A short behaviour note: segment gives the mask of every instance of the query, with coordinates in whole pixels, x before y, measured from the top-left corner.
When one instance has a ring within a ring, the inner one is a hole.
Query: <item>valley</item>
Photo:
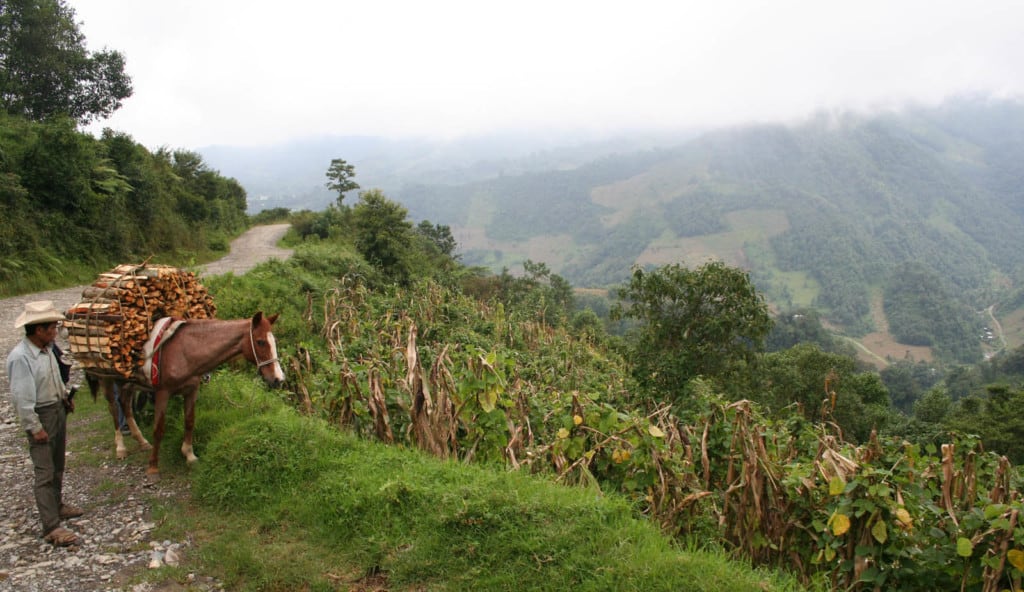
[[[993,303],[1008,347],[1024,343],[1024,203],[1019,188],[1024,186],[1024,105],[1013,101],[986,102],[964,99],[933,107],[864,115],[847,114],[817,117],[789,125],[749,125],[708,131],[698,136],[553,148],[551,144],[526,156],[523,142],[503,153],[496,142],[486,152],[490,159],[473,164],[470,153],[484,144],[449,144],[432,152],[427,145],[388,156],[387,144],[338,143],[339,152],[350,148],[362,188],[381,187],[415,219],[450,226],[462,262],[497,272],[520,273],[524,261],[542,262],[577,288],[607,289],[623,283],[634,265],[653,267],[674,263],[696,266],[713,258],[746,270],[775,312],[813,307],[842,335],[854,338],[870,352],[864,359],[910,359],[958,364],[978,362],[994,348],[979,337],[992,322],[974,312]],[[255,195],[267,172],[247,180],[244,162],[235,157],[223,171],[239,179]],[[322,176],[278,182],[293,187],[322,187]],[[314,145],[321,159],[331,151],[326,141]],[[417,150],[416,167],[398,165]]]

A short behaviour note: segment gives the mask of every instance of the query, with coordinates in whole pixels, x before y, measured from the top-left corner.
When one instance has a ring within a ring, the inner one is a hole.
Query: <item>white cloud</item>
[[[125,53],[136,93],[111,120],[99,124],[127,132],[148,146],[198,147],[210,144],[266,144],[308,134],[455,134],[507,127],[573,127],[674,126],[799,117],[819,108],[866,107],[908,100],[934,102],[953,94],[968,92],[1024,93],[1024,73],[1014,61],[1024,53],[1024,4],[1015,1],[957,2],[910,0],[856,2],[726,0],[717,2],[523,0],[514,2],[377,0],[358,2],[301,0],[288,3],[247,0],[181,0],[172,3],[143,0],[70,0],[91,48],[109,47]]]

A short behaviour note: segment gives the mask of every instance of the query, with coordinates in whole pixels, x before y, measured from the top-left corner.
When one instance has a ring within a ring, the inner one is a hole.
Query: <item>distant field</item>
[[[747,209],[726,214],[726,221],[730,229],[726,232],[694,237],[681,238],[666,234],[652,241],[644,252],[638,258],[637,263],[642,264],[663,265],[682,262],[688,265],[699,265],[710,260],[721,260],[732,266],[745,268],[749,267],[744,250],[747,243],[760,243],[789,229],[789,222],[784,210]]]
[[[602,217],[602,221],[608,228],[624,222],[637,210],[645,206],[669,202],[699,186],[698,181],[707,174],[703,171],[695,174],[688,182],[679,179],[679,163],[673,162],[653,167],[647,172],[612,184],[596,187],[591,190],[591,200],[595,203],[616,210]]]
[[[462,250],[491,251],[501,254],[499,261],[495,256],[495,261],[486,261],[485,265],[497,264],[507,266],[513,274],[522,270],[516,264],[528,259],[536,262],[543,262],[556,271],[566,264],[571,254],[575,252],[575,244],[571,237],[567,235],[536,237],[525,241],[500,241],[489,238],[483,228],[452,227],[452,233]]]
[[[884,311],[882,294],[880,289],[876,289],[872,291],[871,306],[871,315],[876,331],[868,334],[857,341],[875,355],[860,352],[861,359],[876,366],[883,366],[887,364],[880,364],[878,358],[890,361],[909,359],[915,361],[933,361],[934,357],[932,348],[924,346],[913,346],[897,343],[889,332],[889,326]]]
[[[874,365],[879,366],[879,357],[888,361],[898,361],[904,359],[916,361],[933,361],[933,353],[930,347],[920,346],[910,346],[896,342],[888,332],[873,332],[858,340],[861,344],[875,355],[862,354],[861,358]]]
[[[782,272],[776,271],[774,278],[774,282],[784,287],[788,290],[792,307],[796,308],[803,307],[811,307],[820,290],[820,284],[806,273],[802,271]]]
[[[1024,309],[1017,309],[1005,315],[998,315],[998,319],[1001,325],[1008,349],[1013,349],[1024,345]]]

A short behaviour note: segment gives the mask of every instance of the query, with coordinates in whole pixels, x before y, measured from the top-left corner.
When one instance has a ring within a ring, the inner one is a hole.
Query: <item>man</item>
[[[82,509],[62,503],[62,483],[65,464],[66,424],[66,412],[73,411],[75,405],[66,396],[66,387],[61,375],[58,361],[51,348],[57,337],[58,325],[65,317],[54,308],[52,301],[29,302],[15,323],[15,329],[24,327],[25,337],[11,352],[7,359],[7,372],[10,383],[10,397],[23,427],[27,432],[34,469],[34,492],[43,530],[43,538],[55,546],[76,545],[79,541],[76,534],[60,526],[60,521],[83,515]]]

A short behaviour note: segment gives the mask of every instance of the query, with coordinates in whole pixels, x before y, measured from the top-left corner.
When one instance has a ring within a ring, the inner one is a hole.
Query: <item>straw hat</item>
[[[56,310],[51,300],[30,302],[25,304],[25,309],[17,319],[15,323],[15,329],[28,325],[47,323],[65,320],[65,316],[60,312]]]

